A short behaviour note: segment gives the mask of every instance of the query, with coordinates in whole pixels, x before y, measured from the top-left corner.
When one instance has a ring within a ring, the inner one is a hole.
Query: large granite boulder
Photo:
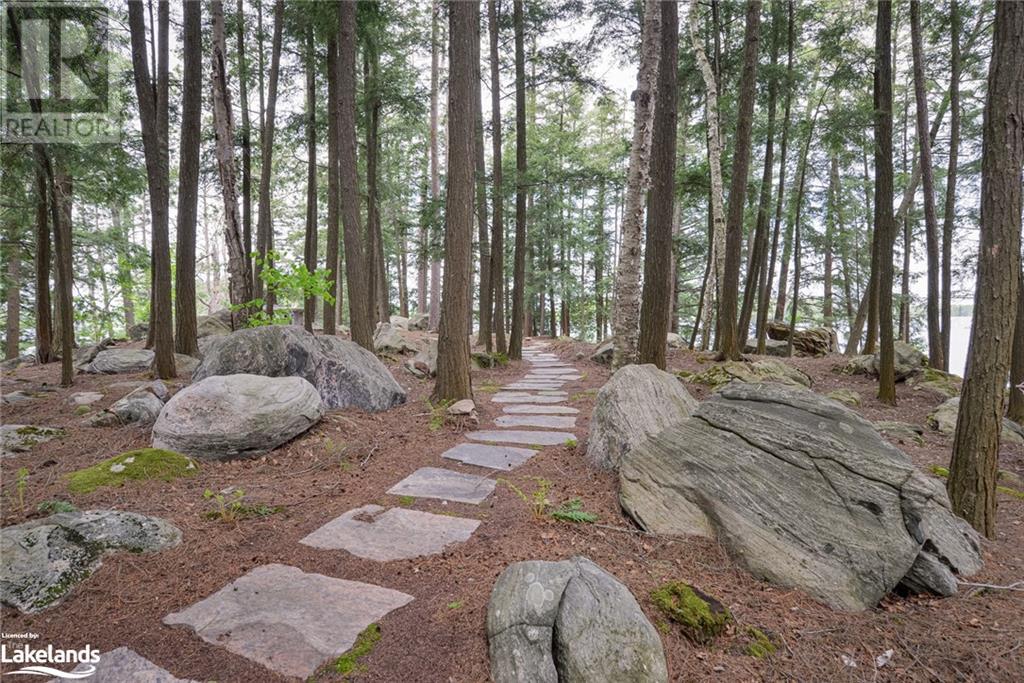
[[[894,345],[894,360],[895,378],[897,382],[906,380],[921,373],[927,365],[927,357],[915,347],[904,342],[896,341]],[[870,355],[863,355],[852,357],[843,370],[847,374],[863,374],[875,377],[879,375],[880,359],[880,351]]]
[[[90,362],[84,366],[84,372],[94,374],[115,374],[144,372],[150,370],[155,357],[154,351],[146,349],[120,348],[110,348],[99,351]]]
[[[89,510],[54,514],[48,517],[5,528],[0,532],[0,601],[23,612],[32,613],[56,605],[80,582],[90,576],[100,565],[103,556],[110,551],[126,551],[136,553],[156,551],[176,546],[181,540],[181,530],[164,520],[133,513],[108,510]]]
[[[612,340],[608,340],[599,344],[592,355],[590,356],[590,360],[599,363],[607,365],[611,364],[614,352],[614,346]]]
[[[424,347],[411,359],[405,361],[404,366],[410,373],[419,378],[425,378],[434,377],[437,371],[438,341],[435,339],[430,339]]]
[[[374,348],[377,353],[415,353],[420,350],[417,344],[407,337],[404,329],[388,323],[379,323],[375,331],[373,342]]]
[[[153,446],[207,460],[224,460],[256,456],[272,450],[306,431],[320,420],[324,413],[323,403],[315,387],[302,377],[266,377],[258,375],[236,374],[209,377],[178,392],[163,408],[153,428]]]
[[[628,514],[648,531],[665,534],[697,534],[715,537],[739,563],[756,575],[781,585],[800,588],[835,608],[857,610],[871,607],[897,585],[946,595],[956,590],[955,574],[968,575],[982,567],[977,535],[966,522],[952,514],[942,482],[918,472],[907,456],[883,439],[871,424],[841,404],[809,391],[775,384],[756,385],[734,382],[701,404],[691,417],[672,425],[627,453],[620,466],[620,502]]]
[[[924,367],[920,373],[907,379],[907,385],[913,387],[915,391],[920,390],[925,390],[933,392],[947,398],[951,398],[959,395],[963,381],[961,377],[935,368]]]
[[[679,376],[687,380],[716,388],[726,385],[735,380],[751,383],[760,383],[765,382],[796,386],[810,387],[812,383],[811,377],[798,369],[780,361],[765,358],[750,362],[742,361],[728,361],[711,365],[705,370],[696,374],[680,371]]]
[[[271,377],[302,377],[315,386],[327,409],[355,407],[372,412],[386,410],[405,402],[405,393],[379,359],[355,343],[332,336],[316,336],[297,326],[265,326],[241,330],[217,338],[217,342],[206,349],[201,363],[191,375],[194,382],[216,375],[250,374]]]
[[[169,397],[169,393],[165,385],[159,380],[134,389],[114,403],[106,410],[86,418],[85,422],[86,426],[99,427],[134,424],[147,427],[155,422]]]
[[[0,458],[29,452],[35,446],[58,437],[67,435],[64,429],[52,427],[16,424],[1,424],[0,429]]]
[[[679,349],[686,348],[687,343],[678,333],[668,332],[666,339],[667,347],[670,349]]]
[[[933,429],[944,435],[951,435],[955,433],[958,420],[960,397],[957,396],[946,400],[932,411],[927,417],[927,423]],[[1011,420],[1004,417],[1002,420],[1001,443],[1006,444],[1024,444],[1024,428]]]
[[[389,319],[391,325],[400,329],[407,330],[409,329],[409,318],[401,316],[396,315],[392,315]]]
[[[149,329],[149,324],[146,322],[139,322],[141,323],[134,324],[127,328],[127,333],[130,339],[134,341],[140,341],[147,338]]]
[[[230,312],[226,322],[221,318],[214,315],[206,316],[201,316],[197,321],[197,338],[202,338],[212,336],[229,335],[232,331],[230,324]]]
[[[776,340],[769,338],[765,338],[765,346],[764,355],[779,357],[788,357],[788,341]],[[757,339],[751,339],[746,342],[744,349],[744,354],[757,354],[758,350]]]
[[[419,313],[410,316],[408,320],[407,329],[417,331],[427,331],[429,328],[429,316],[426,314]]]
[[[493,589],[488,607],[487,626],[492,680],[496,683],[555,683],[559,682],[596,683],[605,681],[657,683],[669,679],[660,637],[626,587],[587,558],[577,557],[563,562],[529,561],[511,564],[499,577]]]
[[[73,367],[78,372],[83,371],[95,358],[98,353],[108,348],[114,342],[109,337],[96,343],[78,348],[73,353]]]
[[[838,337],[834,329],[825,327],[816,327],[818,328],[797,329],[793,337],[794,354],[801,356],[822,356],[839,351]],[[769,321],[766,327],[766,331],[769,338],[776,341],[788,342],[790,335],[790,327],[784,323],[777,321]]]
[[[616,470],[622,457],[628,450],[669,425],[690,415],[698,405],[675,376],[649,365],[629,365],[617,370],[598,392],[593,409],[587,451],[587,460],[598,468]]]

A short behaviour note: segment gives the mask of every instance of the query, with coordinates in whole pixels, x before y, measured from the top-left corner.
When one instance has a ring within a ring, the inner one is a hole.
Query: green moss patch
[[[352,648],[336,660],[333,666],[335,671],[343,675],[347,675],[363,668],[359,663],[359,660],[371,653],[381,638],[380,624],[373,623],[359,634]]]
[[[172,451],[153,448],[146,448],[127,452],[70,474],[68,489],[76,493],[87,493],[104,486],[120,486],[130,480],[143,480],[158,479],[166,481],[193,475],[198,471],[196,465],[190,458]]]
[[[776,652],[777,648],[768,635],[763,631],[756,627],[747,627],[746,634],[750,640],[744,650],[747,655],[760,659],[768,657],[772,655]]]
[[[731,614],[720,602],[683,582],[676,581],[667,583],[652,592],[651,597],[654,603],[672,620],[680,624],[683,628],[685,635],[695,642],[701,644],[708,644],[723,632],[732,619]]]

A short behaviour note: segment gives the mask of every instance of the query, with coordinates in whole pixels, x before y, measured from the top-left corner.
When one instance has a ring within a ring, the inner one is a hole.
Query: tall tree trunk
[[[872,185],[868,173],[868,166],[866,149],[862,149],[863,186],[865,197],[865,223],[866,243],[870,251],[871,264],[869,268],[868,283],[864,290],[856,315],[845,352],[846,356],[852,356],[857,354],[863,329],[866,322],[870,323],[870,309],[872,305],[873,291],[876,286],[876,274],[874,256],[875,245],[873,223],[874,219],[871,189]],[[872,350],[874,345],[873,336],[877,329],[877,323],[874,328],[869,326],[865,337],[864,354],[868,353],[868,342],[871,342]]]
[[[766,133],[765,152],[761,185],[758,201],[757,218],[753,235],[753,243],[749,257],[738,329],[739,338],[738,346],[742,351],[746,346],[755,297],[761,288],[767,261],[768,223],[772,192],[777,91],[778,85],[775,71],[778,60],[779,46],[778,33],[781,20],[776,13],[782,6],[780,2],[774,4],[772,13],[770,70],[768,88],[768,125]]]
[[[356,107],[356,8],[354,3],[342,2],[338,4],[339,22],[339,76],[338,80],[340,136],[339,156],[342,217],[344,236],[346,275],[352,340],[369,351],[373,351],[373,321],[368,301],[372,299],[373,282],[368,276],[367,259],[373,257],[373,253],[363,249],[357,168]]]
[[[445,262],[443,296],[438,342],[437,379],[432,397],[433,401],[451,401],[471,398],[469,332],[467,324],[471,308],[471,277],[474,210],[475,164],[477,139],[474,133],[478,106],[472,103],[474,92],[479,95],[478,85],[474,85],[479,66],[479,3],[451,1],[448,8],[449,25],[448,162],[448,179],[446,190]]]
[[[747,189],[751,150],[751,137],[756,89],[756,77],[761,5],[760,0],[747,0],[743,66],[739,88],[738,117],[732,173],[729,196],[729,209],[726,232],[725,279],[719,304],[719,323],[721,332],[719,341],[720,357],[724,359],[738,360],[742,351],[737,324],[738,292],[743,236],[743,222],[745,194]]]
[[[202,75],[202,40],[201,3],[183,0],[183,45],[184,61],[182,93],[181,135],[179,157],[179,180],[177,206],[175,277],[175,351],[185,355],[198,354],[195,280],[196,244],[196,229],[198,205],[199,162],[201,137]]]
[[[828,214],[826,219],[825,236],[823,247],[824,255],[823,294],[822,315],[825,327],[833,327],[834,322],[833,299],[833,249],[835,237],[837,233],[837,221],[836,217],[839,201],[839,188],[838,157],[833,153],[830,163],[830,168],[828,198]]]
[[[252,272],[251,252],[253,247],[252,234],[252,193],[251,188],[252,150],[248,92],[248,67],[246,55],[247,50],[245,42],[245,20],[243,0],[237,0],[236,18],[237,22],[236,46],[238,63],[240,107],[241,117],[242,170],[242,237],[247,271]]]
[[[315,272],[317,266],[318,208],[316,140],[316,59],[313,27],[309,26],[306,30],[306,124],[307,170],[306,219],[304,241],[304,262],[306,270],[310,273]],[[303,323],[306,330],[312,332],[316,314],[316,300],[314,296],[305,296],[303,304]]]
[[[36,208],[35,233],[36,258],[35,263],[35,330],[36,358],[39,363],[49,363],[56,359],[53,350],[50,277],[51,263],[51,237],[49,233],[47,190],[48,184],[45,170],[37,157],[35,167]]]
[[[705,330],[701,348],[707,348],[710,323],[720,297],[721,284],[725,276],[726,227],[723,196],[724,190],[721,166],[721,134],[719,128],[718,99],[718,77],[711,67],[703,47],[698,29],[698,0],[690,0],[689,29],[692,44],[705,86],[706,94],[707,144],[710,175],[710,219],[711,226],[708,257],[710,265],[705,278],[702,300],[703,323]],[[714,37],[717,47],[718,41],[717,20],[716,19]],[[716,70],[720,66],[716,49]],[[713,9],[717,16],[717,3],[713,3]]]
[[[1024,427],[1024,269],[1021,270],[1018,285],[1017,304],[1013,343],[1011,357],[1010,382],[1010,396],[1008,402],[1007,417]]]
[[[523,5],[522,0],[514,0],[513,17],[514,26],[516,95],[516,218],[512,303],[512,320],[508,354],[510,359],[517,360],[522,358],[525,294],[526,228],[526,172],[527,168],[526,141],[525,52],[524,48]]]
[[[660,3],[655,0],[645,0],[644,7],[642,40],[637,85],[632,96],[635,108],[634,123],[626,186],[626,207],[624,211],[619,261],[615,281],[615,296],[613,304],[613,369],[637,362],[639,328],[641,243],[645,197],[651,180],[651,146],[660,55],[661,13]]]
[[[478,23],[476,27],[476,36],[473,43],[474,51],[474,72],[472,104],[474,111],[474,139],[476,194],[476,210],[479,241],[480,270],[479,283],[479,331],[477,343],[483,344],[487,353],[492,350],[493,285],[491,275],[491,256],[486,200],[487,193],[484,142],[481,82],[482,74],[480,63],[481,56],[480,43],[480,28]]]
[[[764,354],[766,350],[766,330],[779,244],[785,195],[786,168],[793,88],[793,69],[795,36],[794,15],[794,0],[787,0],[787,64],[785,80],[785,100],[782,133],[780,148],[779,177],[774,217],[770,255],[761,279],[758,297],[757,338],[757,354]]]
[[[998,454],[1005,395],[1006,376],[1010,369],[1011,338],[1017,311],[1021,262],[1022,168],[1024,164],[1024,3],[1001,2],[996,4],[993,41],[984,114],[982,154],[980,238],[973,322],[948,482],[952,510],[989,538],[995,538]]]
[[[678,81],[678,47],[679,39],[677,3],[664,1],[660,6],[660,50],[656,100],[653,123],[651,161],[651,188],[648,203],[646,249],[644,257],[644,281],[641,305],[638,349],[640,363],[652,363],[662,370],[666,367],[666,342],[672,305],[673,278],[672,267],[676,153]]]
[[[210,4],[212,19],[213,36],[211,56],[211,78],[216,157],[224,207],[224,234],[228,252],[229,291],[232,314],[232,328],[239,329],[246,326],[249,314],[248,304],[253,298],[252,272],[248,266],[248,257],[245,250],[236,192],[236,180],[233,144],[234,134],[230,96],[227,79],[226,42],[222,0],[213,0]]]
[[[895,227],[891,198],[893,194],[892,127],[893,96],[892,92],[891,3],[883,0],[877,6],[875,54],[875,104],[874,108],[875,156],[875,234],[877,246],[878,284],[877,292],[880,339],[879,384],[878,398],[883,403],[895,405],[896,401],[894,362],[894,335],[892,315],[893,253]]]
[[[11,221],[8,226],[7,270],[6,303],[7,318],[5,325],[5,359],[13,359],[19,357],[20,349],[21,320],[20,315],[21,273],[21,246],[18,239],[16,222]]]
[[[372,36],[367,36],[364,42],[363,55],[364,87],[364,113],[367,184],[367,218],[366,231],[367,259],[366,264],[372,285],[369,315],[371,321],[389,322],[388,300],[385,277],[378,194],[379,122],[380,102],[378,81],[379,53]]]
[[[440,0],[433,0],[431,39],[431,80],[430,103],[430,156],[431,198],[432,206],[436,208],[439,201],[440,189],[439,150],[438,146],[439,124],[438,107],[439,93],[440,57],[443,47],[440,36]],[[437,330],[439,322],[441,291],[441,264],[437,256],[438,238],[441,231],[441,227],[435,224],[431,226],[430,275],[429,330]],[[438,212],[433,211],[435,219]]]
[[[960,42],[961,20],[958,0],[950,0],[951,65],[949,93],[950,103],[949,154],[946,181],[946,189],[943,212],[940,323],[943,366],[936,366],[945,371],[949,370],[952,282],[952,247],[956,217],[956,197],[960,126],[960,106],[959,83],[961,69]]]
[[[337,332],[336,304],[341,295],[339,259],[339,237],[340,189],[339,146],[340,142],[339,119],[338,66],[338,37],[336,29],[328,39],[327,59],[328,107],[328,193],[326,247],[326,267],[332,271],[328,284],[329,297],[325,297],[323,304],[323,322],[324,334],[333,335]]]
[[[263,268],[272,265],[269,255],[273,248],[273,227],[271,211],[271,182],[276,110],[284,17],[284,0],[276,0],[274,7],[274,25],[271,52],[271,59],[265,116],[261,130],[261,160],[257,233],[257,250],[261,262],[256,264],[254,271],[254,291],[257,299],[264,299],[267,315],[273,318],[274,299],[273,292],[266,291],[260,275]]]
[[[419,233],[417,247],[417,314],[428,315],[429,257],[432,237],[430,221],[429,172],[430,153],[428,149],[428,153],[424,155],[423,179],[421,185],[419,227]]]
[[[165,379],[176,376],[172,319],[169,234],[168,216],[169,206],[168,149],[168,56],[169,4],[167,0],[160,0],[158,7],[158,56],[156,85],[151,81],[146,56],[146,31],[141,0],[132,0],[128,3],[135,88],[139,105],[151,214],[153,284],[150,326],[155,350],[154,371],[158,378]]]
[[[67,174],[60,162],[55,160],[48,175],[51,179],[50,195],[51,221],[54,231],[53,240],[57,272],[57,315],[60,321],[61,386],[72,386],[74,377],[73,358],[73,350],[75,343],[73,308],[72,224],[72,204],[73,188],[71,176]]]
[[[594,301],[596,338],[598,342],[602,341],[606,314],[604,291],[604,273],[606,249],[606,239],[604,229],[604,224],[606,205],[606,182],[602,177],[598,182],[597,196],[593,234],[594,243],[593,263],[594,285],[595,297]]]
[[[493,187],[491,235],[490,245],[491,251],[490,273],[493,302],[493,327],[495,335],[495,347],[498,353],[507,353],[508,349],[505,332],[504,279],[504,232],[503,217],[502,134],[500,100],[499,33],[496,0],[488,0],[488,27],[489,31],[492,139],[492,165]]]

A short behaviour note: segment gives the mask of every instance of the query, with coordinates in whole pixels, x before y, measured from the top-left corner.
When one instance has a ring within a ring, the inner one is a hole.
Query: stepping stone
[[[72,403],[77,406],[89,405],[102,399],[104,395],[101,393],[93,391],[85,391],[71,394],[68,399]]]
[[[465,435],[472,440],[489,442],[510,443],[545,446],[550,445],[561,445],[571,440],[575,440],[575,436],[571,433],[564,432],[517,430],[481,430],[479,431],[469,432]]]
[[[336,658],[351,648],[362,631],[391,611],[412,602],[412,596],[380,586],[330,577],[279,564],[258,566],[203,600],[181,611],[167,615],[162,623],[190,627],[205,641],[247,658],[283,675],[307,679],[325,662]]]
[[[401,508],[386,508],[371,504],[349,511],[329,522],[300,540],[302,544],[322,549],[343,549],[356,556],[381,562],[418,557],[439,553],[449,545],[467,540],[480,523],[478,520],[441,515]]]
[[[501,415],[494,420],[497,427],[538,427],[558,429],[571,428],[575,428],[575,417],[570,417],[547,415]]]
[[[539,396],[554,396],[567,397],[568,396],[566,392],[558,390],[542,390],[537,392]]]
[[[495,481],[484,477],[462,473],[440,468],[425,467],[419,469],[388,490],[387,494],[431,498],[474,504],[478,504],[494,491]]]
[[[92,683],[122,683],[126,681],[144,681],[152,683],[196,683],[190,679],[180,679],[127,647],[120,647],[113,650],[101,652],[99,661],[95,664],[81,663],[72,670],[72,674],[83,674],[74,678],[87,678]],[[60,678],[54,678],[50,682],[60,681]]]
[[[566,396],[542,395],[537,395],[529,393],[519,392],[498,392],[492,397],[492,401],[499,403],[559,403],[565,400]]]
[[[568,406],[552,405],[520,404],[512,404],[504,407],[504,412],[508,414],[548,414],[552,415],[557,414],[577,414],[579,410]]]
[[[548,383],[544,384],[524,383],[513,383],[515,384],[503,385],[502,390],[518,391],[523,390],[529,391],[534,390],[559,390],[564,385],[561,383]]]
[[[531,370],[531,374],[538,375],[557,375],[563,373],[568,373],[573,372],[575,368],[560,366],[550,366],[548,367],[537,367]]]
[[[468,464],[500,470],[510,470],[524,463],[536,453],[534,449],[471,443],[462,443],[446,451],[441,456]]]

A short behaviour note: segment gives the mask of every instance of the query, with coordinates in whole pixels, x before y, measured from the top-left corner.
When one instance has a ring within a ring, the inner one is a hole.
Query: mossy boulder
[[[727,608],[714,598],[681,581],[675,581],[664,584],[652,592],[651,599],[671,620],[681,625],[686,636],[698,644],[708,644],[721,635],[732,620],[731,615]]]
[[[87,493],[101,487],[119,487],[129,481],[158,479],[168,482],[181,477],[192,476],[198,471],[194,462],[189,458],[173,451],[156,448],[145,448],[127,452],[70,474],[68,489],[76,493]]]
[[[961,377],[925,366],[920,374],[909,379],[907,384],[917,390],[929,390],[948,398],[959,396],[962,381]]]
[[[705,370],[697,374],[682,372],[678,373],[681,378],[687,381],[703,384],[717,389],[735,380],[753,384],[774,383],[790,386],[811,387],[812,379],[801,371],[782,362],[771,359],[761,359],[752,362],[732,361],[712,365]]]
[[[30,425],[12,424],[5,424],[0,427],[0,457],[7,457],[28,452],[35,446],[55,438],[66,436],[66,431],[60,428]]]
[[[851,406],[859,406],[861,403],[861,398],[858,392],[845,388],[841,388],[829,392],[826,396],[829,398]]]

